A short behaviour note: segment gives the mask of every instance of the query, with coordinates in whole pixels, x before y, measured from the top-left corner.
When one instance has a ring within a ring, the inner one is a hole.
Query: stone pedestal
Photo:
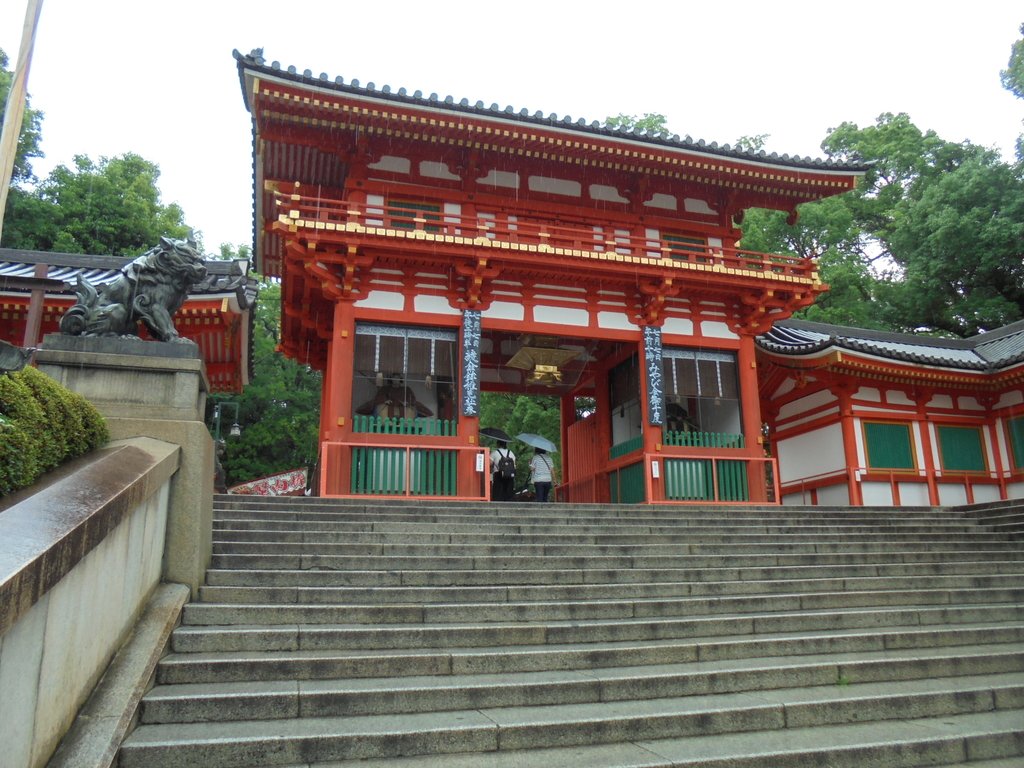
[[[105,416],[112,440],[146,436],[174,443],[182,447],[181,466],[172,479],[163,565],[163,580],[187,584],[195,593],[204,578],[212,547],[213,442],[204,422],[208,382],[199,349],[194,344],[155,342],[132,338],[75,337],[53,334],[46,336],[34,358],[39,370],[89,400]]]

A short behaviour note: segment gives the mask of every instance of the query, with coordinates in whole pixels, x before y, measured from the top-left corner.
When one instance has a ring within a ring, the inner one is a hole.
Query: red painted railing
[[[447,244],[477,246],[491,240],[500,250],[520,250],[549,253],[553,251],[572,257],[572,251],[615,254],[632,259],[645,259],[700,269],[733,270],[762,273],[766,278],[789,277],[810,278],[817,270],[816,263],[799,257],[767,254],[737,249],[687,244],[671,237],[677,233],[658,230],[657,235],[626,230],[620,225],[597,221],[590,224],[570,224],[507,213],[464,215],[456,213],[411,210],[407,208],[390,208],[385,204],[355,204],[343,200],[279,194],[275,196],[279,213],[294,223],[311,228],[344,230],[351,225],[370,235],[410,238],[444,237]]]

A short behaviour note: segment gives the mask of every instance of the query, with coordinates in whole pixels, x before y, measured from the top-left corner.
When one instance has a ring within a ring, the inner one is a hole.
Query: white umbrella
[[[532,433],[521,433],[516,436],[516,439],[530,446],[544,450],[549,453],[558,451],[557,445],[548,439],[540,435]]]

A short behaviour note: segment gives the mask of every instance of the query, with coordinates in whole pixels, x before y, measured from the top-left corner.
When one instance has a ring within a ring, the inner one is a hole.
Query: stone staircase
[[[120,768],[315,766],[379,768],[514,768],[703,766],[897,766],[960,765],[995,768],[1024,765],[1024,544],[987,528],[968,512],[950,510],[416,503],[367,500],[363,503],[217,496],[213,562],[198,600],[188,605],[141,712],[141,722],[120,749]]]

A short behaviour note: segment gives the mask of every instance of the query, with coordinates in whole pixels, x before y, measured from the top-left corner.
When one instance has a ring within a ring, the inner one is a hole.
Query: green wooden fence
[[[640,462],[611,471],[608,476],[609,484],[610,500],[614,503],[641,503],[646,501],[644,470],[644,462]]]
[[[737,434],[695,431],[675,431],[663,430],[663,442],[666,446],[681,447],[720,448],[744,448],[744,438],[742,434]]]
[[[448,420],[425,417],[410,418],[384,417],[357,414],[353,418],[353,431],[358,433],[441,436],[457,436],[457,420]]]
[[[642,434],[612,446],[610,450],[610,459],[615,459],[640,449],[644,443]]]
[[[380,495],[445,496],[457,496],[457,450],[418,448],[408,450],[401,448],[352,446],[351,494]],[[406,461],[412,461],[409,473],[409,489],[406,488]]]
[[[714,474],[711,459],[675,459],[665,458],[664,463],[664,481],[666,500],[709,501],[715,500]],[[745,461],[739,460],[720,460],[717,464],[718,488],[717,500],[722,501],[749,501],[749,491]]]

